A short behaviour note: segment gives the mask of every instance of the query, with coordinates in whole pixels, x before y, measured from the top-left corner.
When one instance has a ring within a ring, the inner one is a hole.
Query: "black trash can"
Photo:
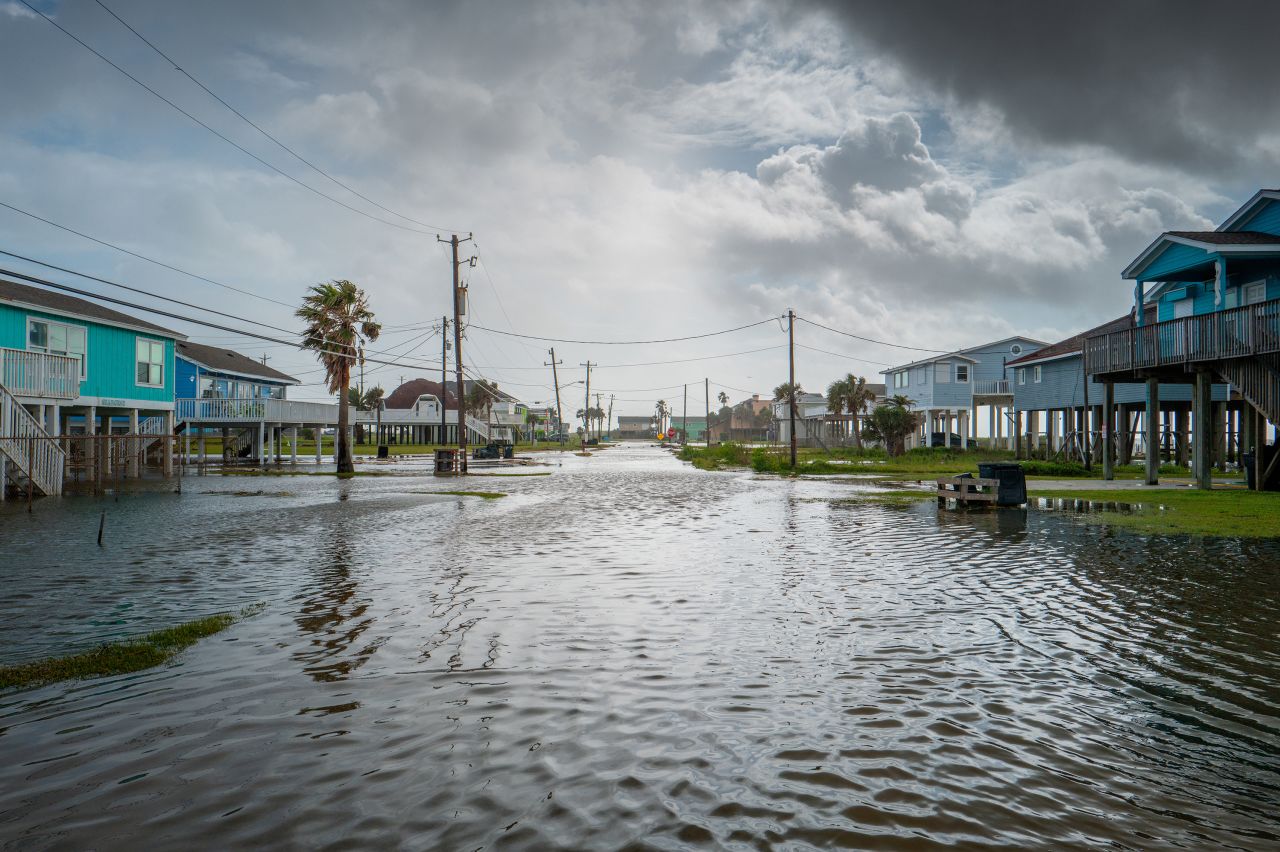
[[[513,445],[508,445],[503,448],[503,459],[514,459],[514,451],[515,449]]]
[[[1027,500],[1025,473],[1017,462],[979,462],[979,477],[985,479],[994,479],[998,481],[996,506],[1016,506],[1025,504]]]
[[[389,446],[385,444],[380,444],[377,449],[377,459],[385,459],[389,458]]]
[[[1247,487],[1251,490],[1256,488],[1257,471],[1256,466],[1256,456],[1254,451],[1248,451],[1241,454],[1241,464],[1244,468],[1246,476]],[[1280,490],[1280,467],[1278,467],[1267,480],[1263,490]],[[1276,451],[1275,445],[1263,445],[1262,450],[1262,464],[1264,472],[1269,464]]]

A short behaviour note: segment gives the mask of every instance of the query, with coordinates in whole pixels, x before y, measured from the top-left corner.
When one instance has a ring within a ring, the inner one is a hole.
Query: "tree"
[[[349,393],[351,370],[365,343],[377,341],[382,327],[376,320],[363,290],[350,280],[336,280],[311,286],[295,316],[305,323],[301,347],[315,351],[325,370],[327,387],[330,393],[337,394],[339,407],[337,430],[336,464],[338,473],[354,473],[354,464],[349,434]]]
[[[867,440],[882,441],[889,456],[896,456],[903,452],[906,437],[914,432],[924,420],[921,413],[909,410],[914,401],[902,395],[896,395],[883,404],[875,408],[866,419],[862,435]]]
[[[827,408],[830,413],[838,417],[844,413],[846,403],[850,396],[852,389],[847,379],[837,379],[829,384],[827,391]]]
[[[849,387],[849,391],[845,398],[846,407],[852,418],[852,428],[855,444],[858,449],[862,448],[861,438],[860,419],[868,406],[875,402],[875,393],[869,388],[865,377],[856,377],[849,373],[844,380]]]
[[[535,412],[530,410],[525,412],[524,422],[529,428],[528,432],[530,442],[533,443],[536,439],[536,431],[540,421],[540,416]]]
[[[657,427],[657,431],[665,435],[667,428],[667,418],[670,413],[670,409],[666,401],[660,399],[655,405]]]
[[[718,394],[717,398],[720,403],[722,407],[727,407],[729,402],[729,398],[726,392],[722,390]]]

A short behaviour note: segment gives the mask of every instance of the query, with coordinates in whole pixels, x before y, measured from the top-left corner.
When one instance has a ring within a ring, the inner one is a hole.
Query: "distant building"
[[[651,439],[655,437],[656,431],[654,416],[617,416],[617,428],[613,436],[619,439]]]
[[[1025,337],[1015,336],[968,348],[940,354],[884,370],[886,393],[890,396],[902,395],[912,400],[911,408],[924,414],[924,422],[915,440],[916,445],[923,445],[926,436],[936,433],[956,433],[964,446],[977,437],[978,407],[988,407],[990,416],[989,432],[994,443],[1013,445],[1014,426],[1012,422],[1013,396],[1006,363],[1044,347],[1044,342]]]

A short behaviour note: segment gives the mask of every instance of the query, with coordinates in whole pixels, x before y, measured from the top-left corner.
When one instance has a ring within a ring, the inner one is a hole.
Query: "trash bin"
[[[1248,488],[1252,490],[1256,488],[1257,469],[1256,464],[1257,457],[1255,451],[1251,450],[1241,454],[1241,464],[1244,468]],[[1275,445],[1265,445],[1261,448],[1262,464],[1265,473],[1276,451]],[[1263,490],[1280,490],[1280,467],[1267,478]]]
[[[1013,462],[987,462],[979,464],[979,477],[985,479],[994,479],[998,481],[996,506],[1016,506],[1026,504],[1027,498],[1025,474],[1020,464]]]
[[[513,445],[506,445],[503,449],[503,459],[514,459],[514,449],[515,449]]]
[[[389,446],[385,444],[380,444],[377,449],[377,459],[385,459],[389,458]]]

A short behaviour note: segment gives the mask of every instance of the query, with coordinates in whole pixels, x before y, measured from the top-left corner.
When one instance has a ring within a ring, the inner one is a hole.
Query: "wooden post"
[[[1146,485],[1156,485],[1159,481],[1160,449],[1159,418],[1160,405],[1158,380],[1154,378],[1147,378],[1146,383],[1146,407],[1145,412],[1146,442],[1145,461]]]
[[[1102,433],[1102,446],[1103,480],[1114,480],[1115,455],[1115,432],[1116,420],[1114,383],[1109,381],[1103,384],[1104,401],[1101,427]]]
[[[162,465],[163,475],[167,478],[173,476],[174,436],[174,413],[172,409],[164,413],[164,431],[161,444],[163,455]]]
[[[1193,390],[1193,426],[1194,430],[1193,445],[1194,460],[1193,464],[1197,487],[1203,490],[1210,490],[1212,486],[1212,445],[1214,428],[1213,423],[1210,374],[1205,371],[1198,371],[1195,375]]]

